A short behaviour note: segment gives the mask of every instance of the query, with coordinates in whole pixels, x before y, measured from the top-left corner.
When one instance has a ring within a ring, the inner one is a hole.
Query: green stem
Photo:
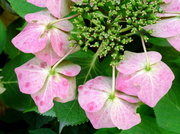
[[[77,14],[64,18],[53,21],[48,24],[48,26],[52,26],[54,24],[58,22],[64,21],[75,17],[79,15],[80,14]]]
[[[63,56],[65,57],[63,57],[57,62],[56,63],[52,68],[51,71],[54,71],[55,69],[59,64],[61,62],[69,55],[72,53],[72,50],[73,52],[78,45],[77,44],[67,53],[65,53],[67,54]]]
[[[93,67],[97,58],[99,55],[101,51],[101,49],[103,45],[101,44],[100,46],[94,55],[92,61],[90,65],[90,67],[84,80],[84,84],[86,82],[89,75],[90,74]]]
[[[115,73],[116,67],[114,66],[112,66],[112,93],[114,96],[115,92],[115,87],[116,83],[115,78]]]
[[[146,48],[142,34],[140,32],[140,36],[143,48],[146,58],[146,63],[147,61],[145,69],[148,71],[150,70],[150,62],[147,52]]]
[[[2,84],[11,84],[18,83],[18,81],[1,81]]]
[[[121,28],[120,33],[121,33],[131,30],[132,28],[127,27],[122,29]]]

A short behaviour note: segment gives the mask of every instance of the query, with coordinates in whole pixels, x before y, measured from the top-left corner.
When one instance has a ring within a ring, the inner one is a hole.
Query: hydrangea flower
[[[80,71],[80,66],[72,63],[69,61],[64,61],[62,62],[53,70],[50,65],[47,64],[47,63],[36,58],[34,58],[29,61],[21,66],[15,69],[15,70],[18,80],[20,91],[26,94],[31,94],[31,96],[38,107],[38,108],[41,114],[47,111],[53,107],[53,100],[60,102],[67,102],[72,100],[75,99],[76,87],[76,81],[75,77]]]
[[[87,82],[83,85],[80,85],[78,89],[79,93],[78,101],[79,101],[81,107],[85,110],[86,114],[93,126],[93,127],[97,129],[102,128],[118,127],[120,129],[128,129],[138,124],[141,120],[139,114],[136,113],[136,109],[138,106],[139,99],[137,97],[131,96],[126,95],[121,92],[117,91],[114,93],[112,93],[112,82],[111,78],[102,76],[99,76],[94,79],[92,79]]]
[[[120,61],[119,65],[116,69],[120,72],[119,73],[116,80],[116,89],[130,95],[138,96],[139,99],[146,104],[152,107],[154,107],[161,98],[167,93],[171,86],[174,78],[174,74],[173,73],[167,65],[161,61],[161,55],[157,52],[147,52],[150,62],[150,66],[148,66],[145,54],[143,53],[135,53],[127,51],[125,51],[124,56],[124,60]]]
[[[36,13],[26,14],[25,19],[28,23],[24,29],[15,37],[11,40],[15,47],[16,47],[20,50],[26,53],[33,53],[40,59],[47,62],[48,64],[53,65],[71,49],[70,46],[71,41],[68,41],[68,35],[67,33],[73,29],[73,25],[68,21],[67,20],[54,23],[53,22],[57,20],[56,18],[52,17],[48,11],[44,10]]]
[[[179,16],[180,8],[180,1],[178,0],[164,0],[165,3],[161,5],[161,8],[166,12],[161,14],[160,13],[156,14],[163,20],[161,20],[157,23],[152,25],[145,26],[144,29],[147,30],[153,30],[153,32],[152,36],[158,37],[167,38],[168,42],[177,50],[180,51],[180,43],[179,45],[180,39],[180,20]]]
[[[73,4],[73,2],[77,2],[76,3],[80,0],[28,0],[26,1],[37,6],[42,7],[47,7],[47,8],[51,13],[52,14],[56,17],[59,18],[61,18],[67,15],[69,15],[67,14],[71,11],[70,6],[74,5]]]

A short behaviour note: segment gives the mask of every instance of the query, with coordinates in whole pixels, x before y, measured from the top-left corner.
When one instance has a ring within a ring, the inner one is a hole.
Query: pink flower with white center
[[[161,14],[160,13],[156,14],[163,20],[161,20],[157,23],[152,25],[145,26],[144,29],[147,30],[153,30],[153,32],[152,36],[158,37],[167,38],[168,42],[177,50],[180,51],[180,43],[179,45],[180,39],[180,17],[179,19],[180,13],[179,15],[180,9],[180,0],[164,0],[165,3],[161,5],[161,8],[166,12]]]
[[[56,18],[52,17],[48,11],[44,10],[36,13],[27,14],[25,17],[26,21],[29,22],[26,26],[17,36],[12,39],[12,42],[16,48],[17,47],[20,50],[26,53],[33,53],[40,59],[47,62],[48,64],[53,65],[71,49],[70,46],[71,41],[68,41],[68,35],[67,33],[73,29],[73,25],[68,21],[66,20],[54,23],[53,22],[58,20]]]
[[[124,56],[124,60],[120,61],[119,66],[118,65],[117,69],[119,72],[118,76],[116,80],[116,89],[130,95],[138,96],[139,99],[146,104],[152,107],[154,107],[157,103],[169,90],[172,85],[172,81],[174,80],[174,75],[173,73],[167,65],[161,61],[162,56],[157,52],[147,52],[149,59],[150,63],[148,66],[147,62],[146,57],[144,53],[135,53],[127,51],[125,51]]]
[[[61,18],[69,14],[70,10],[71,12],[70,6],[74,5],[73,4],[73,2],[74,2],[78,3],[77,2],[82,0],[28,0],[26,1],[37,6],[42,7],[47,7],[47,8],[51,13],[52,14],[56,17],[59,18]]]
[[[41,114],[47,111],[53,107],[53,100],[60,102],[67,102],[75,99],[76,89],[76,81],[75,77],[80,71],[80,66],[72,63],[69,61],[62,61],[55,69],[51,69],[51,66],[44,62],[36,58],[34,58],[29,61],[21,66],[15,69],[15,70],[18,80],[20,91],[26,94],[31,94],[31,96],[38,107],[38,108]]]
[[[104,128],[117,127],[120,129],[128,129],[140,123],[141,120],[139,114],[136,113],[136,109],[138,106],[139,99],[136,97],[127,95],[121,92],[117,91],[114,92],[116,93],[112,93],[112,82],[111,78],[107,77],[99,76],[94,79],[92,79],[87,82],[83,85],[80,85],[78,89],[79,93],[78,102],[79,100],[80,105],[85,111],[87,116],[95,129]]]

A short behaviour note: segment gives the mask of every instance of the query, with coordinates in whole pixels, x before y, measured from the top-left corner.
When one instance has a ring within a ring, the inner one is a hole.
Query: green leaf
[[[166,40],[168,39],[157,37],[152,37],[150,38],[149,38],[148,42],[152,43],[153,45],[165,47],[163,46],[167,47],[165,46],[171,46],[171,44]]]
[[[58,119],[60,123],[60,126],[59,131],[61,132],[64,126],[75,125],[77,125],[85,122],[88,121],[88,120],[83,109],[80,107],[78,102],[76,101],[78,100],[73,100],[75,101],[71,101],[66,103],[53,102],[55,103],[54,110]]]
[[[3,50],[6,42],[6,31],[4,26],[2,22],[0,20],[0,55]]]
[[[45,8],[41,8],[36,6],[29,3],[25,0],[7,0],[11,3],[10,4],[17,14],[21,16],[22,17],[24,17],[26,14],[31,13],[37,12],[42,10],[43,9]]]
[[[126,130],[124,130],[119,134],[163,134],[157,125],[155,119],[147,116],[142,116],[141,119],[142,119],[141,123],[135,126],[130,129]]]
[[[16,57],[18,55],[22,53],[23,52],[21,52],[13,45],[11,41],[19,32],[20,31],[16,30],[16,28],[21,27],[22,27],[23,23],[24,25],[24,21],[23,19],[19,19],[17,20],[8,26],[7,31],[7,39],[4,51],[5,51],[5,52],[8,56],[11,60],[12,59]]]
[[[107,76],[107,74],[105,70],[101,65],[96,55],[97,54],[95,54],[91,51],[86,52],[84,51],[79,51],[67,57],[68,60],[72,61],[72,62],[81,66],[81,71],[77,77],[77,85],[84,84],[87,80],[95,78],[97,76]]]
[[[57,134],[57,133],[48,128],[40,128],[42,129],[33,130],[29,130],[29,134]]]
[[[93,134],[119,134],[121,130],[120,130],[117,128],[103,128],[98,130]]]
[[[28,112],[30,113],[26,113],[24,114],[24,118],[29,125],[30,125],[29,128],[32,129],[37,129],[41,127],[45,124],[46,124],[54,119],[54,118],[46,116],[43,116],[38,114],[34,112]]]
[[[170,90],[158,103],[154,109],[157,120],[158,125],[167,130],[178,133],[180,132],[180,84],[173,84],[172,88]]]
[[[10,107],[11,107],[15,109],[23,111],[32,107],[33,104],[34,106],[34,103],[30,96],[31,95],[28,95],[21,93],[18,87],[16,75],[14,71],[15,68],[21,65],[33,57],[35,57],[31,54],[22,54],[18,56],[5,65],[1,72],[0,76],[4,76],[3,77],[2,81],[4,82],[4,86],[5,86],[6,90],[2,95],[1,93],[0,97],[4,103]]]

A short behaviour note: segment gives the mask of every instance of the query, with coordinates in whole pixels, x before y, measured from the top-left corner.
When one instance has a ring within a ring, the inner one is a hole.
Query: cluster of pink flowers
[[[171,45],[177,50],[180,51],[180,43],[179,45],[180,39],[180,17],[179,19],[180,11],[180,1],[178,0],[164,0],[165,3],[161,5],[162,10],[163,8],[164,13],[158,14],[157,15],[162,18],[161,19],[158,23],[151,25],[145,26],[144,29],[147,30],[153,30],[153,32],[152,36],[166,38]]]
[[[80,71],[81,67],[63,59],[70,54],[74,52],[79,50],[79,47],[70,47],[71,41],[68,40],[69,32],[73,29],[73,25],[67,20],[62,18],[70,12],[70,6],[74,3],[70,0],[58,0],[51,1],[45,0],[39,1],[31,0],[27,1],[31,3],[41,7],[47,7],[47,9],[39,12],[28,14],[25,17],[25,19],[28,23],[24,29],[15,37],[14,37],[12,41],[13,45],[23,52],[28,53],[33,53],[37,57],[32,59],[23,65],[15,69],[16,74],[18,79],[20,91],[27,94],[31,94],[31,96],[38,107],[40,113],[44,113],[53,107],[53,100],[60,102],[67,102],[75,99],[76,93],[76,81],[75,77]]]
[[[68,34],[73,29],[73,25],[68,20],[64,20],[63,17],[67,15],[70,11],[70,6],[75,2],[79,2],[79,0],[51,0],[53,1],[45,0],[38,1],[36,0],[27,0],[28,2],[41,7],[47,7],[47,9],[36,13],[26,14],[25,19],[28,23],[26,26],[12,41],[17,48],[26,53],[33,53],[36,57],[19,67],[15,69],[19,84],[20,91],[27,94],[30,94],[41,113],[44,113],[53,107],[53,100],[64,103],[75,99],[76,95],[76,80],[75,76],[80,72],[81,68],[80,66],[63,59],[70,54],[78,50],[78,46],[74,49],[70,47],[71,41],[68,41]],[[134,53],[125,51],[124,56],[124,60],[121,61],[116,69],[119,71],[115,82],[109,77],[99,76],[86,82],[85,84],[78,87],[79,94],[78,99],[80,106],[84,109],[94,128],[117,127],[120,129],[128,129],[141,122],[140,115],[136,111],[140,101],[141,101],[153,108],[161,98],[167,93],[171,86],[174,78],[174,75],[167,65],[161,61],[161,55],[157,52],[148,52],[149,62],[148,62],[144,53]],[[164,27],[170,22],[166,19],[168,22],[158,22],[161,24],[154,24],[156,25],[146,27],[146,29],[150,29],[154,26],[154,35],[164,34],[164,32],[157,33],[155,30],[160,25]],[[172,30],[174,31],[173,38],[177,35],[178,31]],[[166,32],[164,37],[171,38]],[[165,1],[172,7],[172,3]],[[166,6],[162,5],[166,11]],[[115,88],[112,83],[116,83]],[[176,21],[179,18],[175,18]]]
[[[149,59],[151,64],[147,64],[145,53],[136,53],[125,51],[124,56],[124,60],[120,61],[119,65],[117,69],[119,73],[116,79],[116,90],[113,92],[111,79],[106,77],[97,77],[94,79],[89,81],[84,85],[79,86],[79,102],[81,106],[86,112],[87,117],[88,117],[95,128],[113,127],[117,127],[120,129],[128,129],[141,122],[140,115],[136,113],[136,109],[139,105],[137,103],[141,101],[153,108],[161,98],[167,93],[171,86],[174,78],[174,74],[166,64],[161,61],[161,55],[157,52],[148,52]],[[147,70],[147,65],[150,67]]]

